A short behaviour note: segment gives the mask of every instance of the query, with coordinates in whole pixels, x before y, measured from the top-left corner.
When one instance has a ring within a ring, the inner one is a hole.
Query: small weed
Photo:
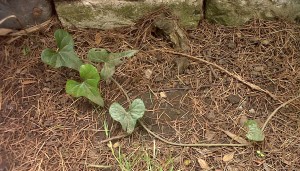
[[[115,67],[122,63],[122,58],[127,57],[131,57],[139,51],[135,50],[131,50],[118,53],[111,53],[104,49],[98,49],[94,48],[88,51],[88,59],[92,62],[103,62],[104,64],[99,76],[97,68],[90,64],[84,64],[78,56],[74,50],[74,42],[71,35],[67,32],[61,29],[55,31],[54,35],[58,49],[54,50],[48,48],[44,50],[41,55],[41,58],[43,62],[55,68],[63,67],[67,67],[79,71],[80,77],[83,80],[80,82],[73,80],[68,80],[66,84],[66,93],[71,95],[75,97],[85,97],[101,107],[105,106],[104,105],[104,101],[100,93],[99,84],[101,78],[105,80],[111,79],[115,71]],[[137,99],[129,106],[129,110],[127,113],[121,105],[117,103],[113,103],[110,108],[109,112],[113,119],[121,123],[123,130],[129,134],[133,132],[135,125],[137,120],[142,117],[145,111],[145,107],[143,102],[141,99]]]

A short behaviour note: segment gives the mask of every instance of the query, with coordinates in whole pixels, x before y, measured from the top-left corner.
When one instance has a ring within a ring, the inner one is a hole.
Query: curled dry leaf
[[[4,28],[0,28],[0,36],[4,36],[9,34],[10,33],[14,31],[11,29]]]
[[[240,137],[235,134],[232,133],[228,131],[225,131],[223,130],[224,133],[234,140],[240,143],[241,144],[249,144],[250,146],[250,143],[246,140],[245,139]]]
[[[200,158],[197,159],[197,160],[201,168],[205,170],[209,170],[210,168],[205,160],[204,160]]]
[[[231,161],[233,159],[235,152],[230,152],[232,153],[229,153],[223,156],[223,161],[226,162]]]

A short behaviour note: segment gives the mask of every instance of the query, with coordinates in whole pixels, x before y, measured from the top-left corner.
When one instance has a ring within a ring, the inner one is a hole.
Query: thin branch
[[[268,123],[275,114],[283,107],[295,100],[299,98],[300,98],[300,95],[297,96],[283,103],[278,107],[269,115],[262,128],[262,130],[263,132],[265,128]]]

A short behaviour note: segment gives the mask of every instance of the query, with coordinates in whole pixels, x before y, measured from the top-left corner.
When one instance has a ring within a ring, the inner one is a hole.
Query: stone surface
[[[136,21],[144,15],[148,13],[157,9],[163,5],[169,7],[175,15],[179,17],[180,24],[186,28],[192,28],[197,26],[199,20],[203,17],[202,6],[202,0],[84,0],[80,1],[55,1],[56,10],[59,17],[63,25],[68,27],[73,26],[80,28],[90,28],[109,29],[121,27],[134,25]]]
[[[0,20],[4,19],[6,17],[11,15],[15,15],[17,17],[15,18],[13,17],[6,20],[2,23],[0,24],[0,28],[19,29],[23,29],[34,25],[39,24],[49,19],[52,15],[53,8],[49,0],[25,0],[27,1],[21,0],[0,0]]]
[[[250,20],[254,18],[268,19],[282,19],[288,21],[296,22],[300,23],[300,0],[207,0],[205,8],[205,16],[209,21],[225,25],[241,25]]]

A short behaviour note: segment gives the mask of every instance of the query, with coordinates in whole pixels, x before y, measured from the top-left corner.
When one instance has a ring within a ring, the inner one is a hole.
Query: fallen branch
[[[297,96],[283,103],[278,107],[269,115],[262,128],[262,130],[263,132],[265,128],[268,123],[275,114],[283,107],[295,100],[299,98],[300,98],[300,95]]]
[[[164,50],[164,52],[171,53],[171,54],[180,55],[186,57],[187,57],[193,60],[202,62],[213,66],[219,69],[232,77],[233,77],[241,82],[246,85],[255,90],[257,90],[263,92],[267,94],[272,98],[275,100],[281,101],[274,95],[274,94],[267,90],[263,89],[260,87],[243,79],[240,75],[233,73],[232,73],[224,68],[214,63],[208,61],[199,57],[192,56],[187,54],[173,51],[168,50]]]
[[[205,144],[207,143],[199,144],[191,144],[177,143],[169,141],[161,137],[155,133],[153,132],[148,128],[146,126],[141,120],[138,120],[139,124],[150,134],[156,138],[168,144],[176,146],[193,147],[209,147],[226,146],[234,147],[243,146],[248,146],[252,144]],[[116,80],[112,78],[112,81],[119,87],[126,97],[129,104],[131,104],[131,101],[127,93],[123,88]]]

